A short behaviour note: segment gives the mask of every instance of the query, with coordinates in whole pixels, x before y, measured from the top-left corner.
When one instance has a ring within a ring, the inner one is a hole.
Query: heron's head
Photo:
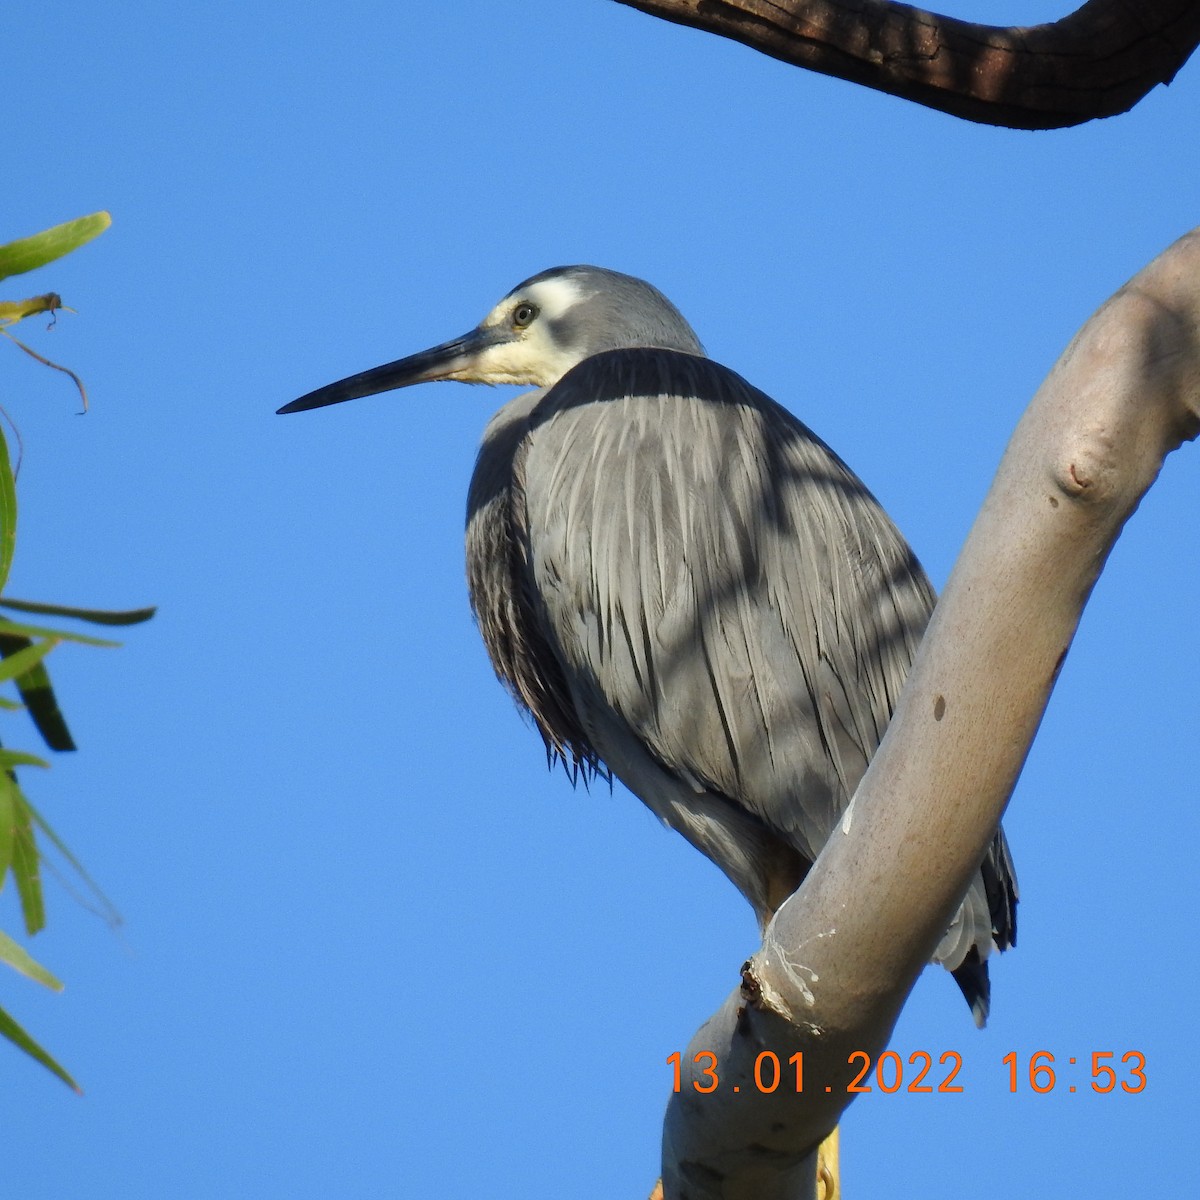
[[[461,337],[391,363],[352,376],[305,395],[278,410],[287,413],[325,406],[422,382],[448,380],[475,383],[551,386],[576,364],[601,351],[634,347],[666,348],[703,355],[699,341],[677,309],[654,287],[633,277],[589,265],[554,268],[525,281],[503,298],[474,330]]]

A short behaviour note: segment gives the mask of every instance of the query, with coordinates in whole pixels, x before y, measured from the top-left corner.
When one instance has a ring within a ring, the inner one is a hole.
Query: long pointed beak
[[[390,363],[361,372],[313,391],[281,407],[276,414],[286,414],[313,409],[429,381],[455,379],[466,382],[479,382],[479,357],[485,350],[507,339],[500,329],[477,328],[464,336]]]

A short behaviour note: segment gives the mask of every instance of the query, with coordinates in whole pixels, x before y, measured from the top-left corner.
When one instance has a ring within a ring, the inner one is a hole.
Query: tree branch
[[[617,0],[656,17],[728,37],[785,62],[883,91],[971,121],[1023,129],[1061,128],[1128,111],[1157,84],[1168,84],[1200,41],[1200,5],[1193,0],[1090,0],[1075,12],[1053,23],[1030,27],[994,27],[975,24],[881,0]]]
[[[667,1200],[796,1200],[814,1195],[812,1149],[833,1127],[847,1103],[848,1055],[858,1049],[875,1058],[886,1043],[903,1003],[949,920],[1007,804],[1091,589],[1122,527],[1156,477],[1166,454],[1200,432],[1200,234],[1199,228],[1170,247],[1101,308],[1067,347],[1018,425],[994,481],[930,624],[890,727],[846,815],[801,888],[779,911],[737,989],[696,1036],[684,1057],[685,1069],[700,1050],[717,1055],[721,1083],[711,1095],[695,1092],[688,1074],[669,1105],[664,1130],[664,1183]],[[804,1091],[797,1096],[793,1076],[769,1095],[754,1082],[755,1059],[769,1050],[786,1066],[791,1054],[804,1053]]]

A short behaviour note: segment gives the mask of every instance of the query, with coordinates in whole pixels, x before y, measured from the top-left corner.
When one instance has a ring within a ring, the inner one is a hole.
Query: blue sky
[[[148,4],[7,6],[3,241],[103,207],[115,221],[101,240],[4,292],[59,291],[79,312],[26,336],[87,379],[93,412],[82,418],[68,382],[11,350],[0,359],[2,402],[25,442],[13,594],[68,603],[161,608],[118,652],[59,648],[48,664],[81,750],[24,784],[113,898],[126,922],[115,934],[51,880],[49,929],[32,948],[69,986],[62,997],[0,976],[0,998],[83,1082],[83,1099],[0,1046],[6,1194],[29,1197],[640,1196],[654,1181],[667,1062],[727,993],[757,939],[750,911],[721,876],[620,788],[571,791],[493,678],[469,615],[461,558],[465,492],[483,423],[512,392],[436,384],[300,417],[276,418],[274,408],[313,387],[465,331],[515,282],[556,263],[591,262],[650,278],[681,307],[713,355],[780,399],[836,447],[887,505],[939,584],[945,579],[1021,410],[1080,322],[1148,259],[1200,220],[1196,65],[1123,118],[1051,135],[984,129],[812,75],[607,2],[463,0],[453,5],[215,3],[187,11]],[[871,1095],[851,1108],[843,1126],[846,1194],[1001,1197],[1052,1188],[1059,1197],[1182,1193],[1195,1184],[1193,1010],[1196,687],[1194,518],[1200,486],[1186,450],[1172,460],[1127,529],[1101,578],[1006,819],[1023,889],[1019,948],[993,965],[993,1021],[979,1034],[949,977],[927,971],[894,1033],[898,1052],[962,1053],[962,1096]],[[1141,1095],[1091,1095],[1085,1067],[1067,1068],[1050,1095],[1009,1094],[1005,1053],[1087,1059],[1093,1051],[1144,1052],[1148,1085]],[[1029,3],[1003,19],[1044,20],[1056,11]],[[5,744],[35,745],[10,716]]]

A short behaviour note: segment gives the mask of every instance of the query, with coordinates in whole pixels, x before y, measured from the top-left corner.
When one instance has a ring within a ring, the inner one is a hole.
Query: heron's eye
[[[522,302],[514,308],[512,319],[515,328],[526,328],[531,324],[538,314],[538,310],[532,303]]]

